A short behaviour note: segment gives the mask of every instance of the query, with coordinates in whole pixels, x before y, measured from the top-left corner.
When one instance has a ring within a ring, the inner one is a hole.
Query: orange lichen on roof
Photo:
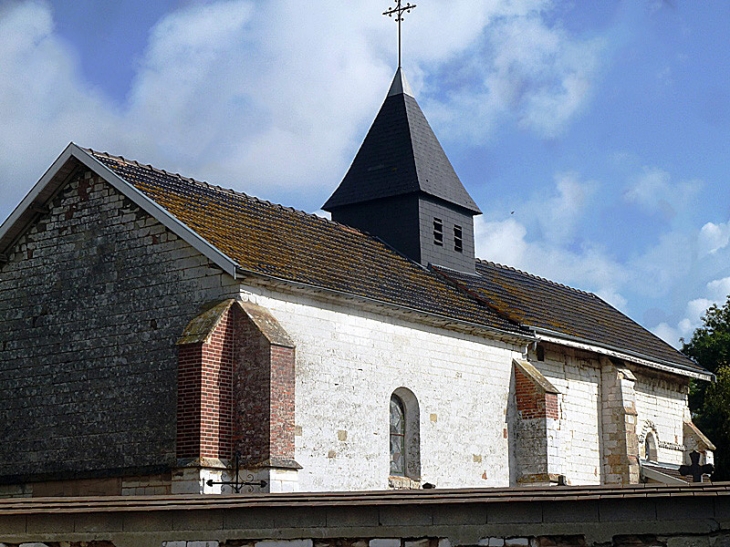
[[[105,154],[91,152],[94,157],[158,204],[235,262],[244,271],[340,292],[398,306],[409,308],[455,320],[468,322],[512,333],[525,333],[517,324],[504,318],[478,300],[443,282],[438,276],[399,254],[374,237],[357,230],[323,218],[260,200],[241,193],[213,186]]]
[[[95,158],[159,205],[236,263],[242,271],[338,292],[502,331],[528,336],[532,329],[546,331],[587,343],[628,352],[680,368],[706,372],[691,360],[592,293],[581,291],[505,266],[477,260],[475,276],[433,266],[427,269],[401,255],[373,236],[335,222],[258,199],[106,154],[89,151]]]

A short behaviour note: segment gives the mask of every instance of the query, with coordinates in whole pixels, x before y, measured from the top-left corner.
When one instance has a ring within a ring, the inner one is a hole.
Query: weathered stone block
[[[542,521],[542,505],[534,503],[530,504],[526,503],[512,503],[508,504],[502,504],[489,507],[487,513],[487,524],[508,523],[534,523]]]
[[[678,537],[671,537],[667,538],[667,547],[708,547],[711,545],[709,536],[680,536]]]

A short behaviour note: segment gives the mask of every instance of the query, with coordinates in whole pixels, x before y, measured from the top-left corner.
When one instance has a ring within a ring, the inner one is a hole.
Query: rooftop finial
[[[391,17],[396,16],[396,21],[398,24],[398,68],[401,68],[401,23],[403,20],[403,13],[411,13],[409,12],[417,6],[409,2],[404,6],[402,6],[401,0],[395,0],[396,6],[385,11],[383,14]]]

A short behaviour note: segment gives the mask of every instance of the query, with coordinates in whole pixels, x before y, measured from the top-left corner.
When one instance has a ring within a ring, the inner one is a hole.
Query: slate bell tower
[[[481,212],[462,184],[413,95],[402,69],[398,68],[387,97],[347,173],[337,189],[322,207],[331,213],[333,220],[371,233],[411,259],[425,266],[433,264],[468,273],[475,272],[474,226],[473,217]]]

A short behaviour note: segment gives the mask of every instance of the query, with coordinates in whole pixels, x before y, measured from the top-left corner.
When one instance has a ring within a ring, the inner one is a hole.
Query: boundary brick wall
[[[41,215],[9,253],[9,262],[0,267],[0,383],[3,387],[3,403],[0,407],[0,483],[25,480],[52,472],[55,478],[82,478],[87,475],[148,473],[175,463],[177,351],[175,342],[188,321],[199,313],[203,303],[236,293],[236,282],[210,266],[204,257],[90,171],[78,171],[48,205],[50,212]]]

